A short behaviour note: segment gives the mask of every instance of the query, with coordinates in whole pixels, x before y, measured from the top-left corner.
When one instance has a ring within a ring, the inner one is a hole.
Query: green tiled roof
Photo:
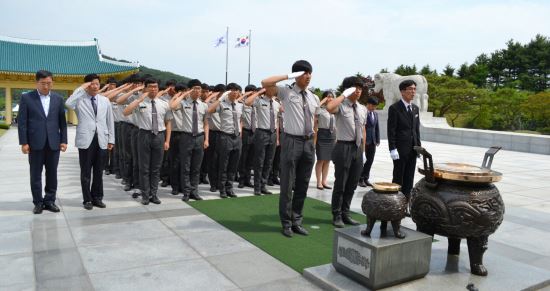
[[[83,75],[91,73],[106,74],[128,71],[137,69],[140,65],[132,63],[127,63],[108,60],[103,58],[96,41],[74,42],[40,41],[14,38],[0,36],[0,71],[23,73],[34,73],[39,70],[43,69],[59,75]]]

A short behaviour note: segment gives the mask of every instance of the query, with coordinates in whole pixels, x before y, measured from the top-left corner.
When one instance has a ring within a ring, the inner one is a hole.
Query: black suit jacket
[[[421,145],[419,129],[419,109],[417,105],[412,104],[412,116],[407,112],[407,108],[401,100],[400,100],[390,106],[388,110],[387,135],[388,137],[389,150],[397,149],[399,153],[410,151],[414,145],[420,146]]]
[[[46,117],[37,89],[33,91],[23,94],[19,104],[18,123],[19,145],[29,144],[31,150],[43,150],[47,140],[51,150],[59,150],[61,142],[67,144],[67,125],[65,115],[64,102],[62,96],[54,92],[50,92],[50,100],[48,116]]]
[[[374,122],[370,119],[368,114],[367,113],[366,134],[366,143],[367,145],[374,144],[379,144],[380,142],[380,132],[379,128],[378,115],[376,111],[373,112],[374,118]]]

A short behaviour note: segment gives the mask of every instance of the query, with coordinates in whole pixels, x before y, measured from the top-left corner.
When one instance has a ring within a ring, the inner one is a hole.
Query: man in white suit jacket
[[[79,159],[81,171],[81,181],[84,209],[91,210],[95,206],[101,208],[107,207],[102,201],[103,197],[103,188],[102,175],[103,169],[107,155],[107,150],[111,150],[115,144],[114,125],[114,119],[111,105],[108,98],[99,94],[100,82],[99,76],[95,74],[91,74],[84,77],[85,83],[77,89],[73,93],[66,102],[66,106],[76,111],[78,119],[78,123],[76,131],[75,146],[79,149]],[[93,171],[93,180],[90,187],[91,175]]]

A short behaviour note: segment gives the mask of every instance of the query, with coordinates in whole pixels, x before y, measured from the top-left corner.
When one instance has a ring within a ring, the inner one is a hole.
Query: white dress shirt
[[[46,118],[48,116],[50,101],[50,93],[49,91],[47,95],[43,95],[37,90],[38,93],[40,97],[40,100],[42,104],[45,114]]]

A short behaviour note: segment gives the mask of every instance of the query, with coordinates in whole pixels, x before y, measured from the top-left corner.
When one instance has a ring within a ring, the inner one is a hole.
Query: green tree
[[[454,68],[449,64],[447,64],[443,71],[443,75],[450,77],[453,77],[454,76],[455,68]]]
[[[413,67],[406,65],[401,65],[395,69],[394,73],[398,74],[402,76],[414,75],[418,74],[416,65],[411,66]]]
[[[421,68],[419,74],[424,76],[429,75],[436,75],[438,71],[430,69],[432,68],[428,64]]]

